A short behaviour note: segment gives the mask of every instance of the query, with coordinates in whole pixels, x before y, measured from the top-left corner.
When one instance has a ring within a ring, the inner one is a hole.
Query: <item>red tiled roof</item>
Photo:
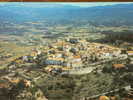
[[[106,96],[101,96],[100,95],[99,100],[108,100],[110,99]]]
[[[76,55],[72,57],[76,58],[81,58],[81,56],[79,55]]]
[[[116,68],[124,68],[126,66],[123,64],[113,64],[113,67]]]

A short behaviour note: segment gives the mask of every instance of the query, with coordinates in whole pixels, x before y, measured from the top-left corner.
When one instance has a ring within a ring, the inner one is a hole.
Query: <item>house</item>
[[[101,96],[100,95],[99,100],[110,100],[109,97],[105,96]]]
[[[72,62],[71,65],[72,68],[81,67],[83,66],[81,61],[79,62]]]
[[[113,55],[115,56],[119,56],[122,52],[121,50],[116,50],[118,51],[113,51]]]
[[[28,56],[24,56],[23,55],[22,60],[28,62],[29,61]]]
[[[37,56],[37,52],[36,51],[32,51],[31,54],[32,57],[36,57]]]
[[[109,53],[103,53],[103,55],[106,59],[106,57],[110,57],[113,56]]]
[[[31,56],[36,56],[41,54],[42,52],[39,50],[33,49],[31,53]]]
[[[113,66],[112,66],[114,71],[126,71],[127,67],[123,64],[113,64]]]
[[[52,60],[48,59],[50,60],[45,60],[44,64],[47,65],[58,65],[63,66],[65,64],[63,62],[59,60],[55,60],[51,59]]]
[[[55,56],[54,54],[50,54],[46,56],[49,58],[47,59],[51,59],[56,57]]]
[[[123,64],[113,64],[113,68],[118,69],[126,68],[125,67],[125,65]]]
[[[65,71],[70,70],[72,68],[70,67],[63,67],[62,70]]]
[[[69,51],[71,48],[71,46],[69,44],[64,46],[64,51],[69,52]]]
[[[71,44],[77,44],[79,42],[77,38],[70,38],[69,41]]]
[[[81,56],[79,55],[74,55],[73,58],[73,62],[80,62],[81,60]]]
[[[63,62],[64,60],[64,58],[60,58],[62,57],[58,58],[49,58],[48,60],[60,61]]]
[[[55,56],[57,58],[62,58],[62,53],[56,53]]]
[[[12,83],[18,84],[20,81],[21,80],[17,78],[15,79],[10,80],[11,84]]]
[[[45,70],[49,72],[53,69],[53,65],[46,65],[48,66],[44,68]]]

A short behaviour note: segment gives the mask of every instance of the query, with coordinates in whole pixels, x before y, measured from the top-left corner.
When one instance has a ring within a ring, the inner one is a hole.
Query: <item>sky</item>
[[[52,3],[48,2],[49,3],[43,3],[39,2],[41,3],[37,2],[38,3],[34,2],[35,3],[31,2],[30,3],[22,2],[18,2],[20,3],[15,2],[11,3],[5,2],[7,3],[3,2],[5,3],[0,3],[1,6],[8,5],[19,6],[19,5],[23,6],[38,7],[44,7],[45,6],[46,7],[51,6],[52,7],[53,6],[54,8],[54,5],[70,5],[75,6],[86,7],[101,6],[109,5],[124,4],[133,4],[133,2],[94,2],[90,3],[86,2],[82,3],[81,2],[71,3],[73,2],[65,3],[60,3],[56,2]]]

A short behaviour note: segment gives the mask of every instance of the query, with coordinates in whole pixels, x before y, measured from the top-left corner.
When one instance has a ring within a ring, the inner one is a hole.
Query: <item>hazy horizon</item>
[[[123,4],[133,4],[132,2],[106,2],[108,3],[102,2],[94,2],[90,3],[86,2],[82,3],[78,2],[74,3],[70,2],[66,3],[58,3],[60,2],[50,3],[51,2],[46,3],[36,2],[38,3],[28,2],[30,3],[21,2],[17,3],[19,2],[14,2],[10,3],[6,2],[7,3],[3,2],[5,3],[0,3],[0,6],[5,6],[10,5],[17,6],[21,6],[36,7],[48,7],[63,6],[72,6],[85,7],[89,7],[104,6],[112,5]]]

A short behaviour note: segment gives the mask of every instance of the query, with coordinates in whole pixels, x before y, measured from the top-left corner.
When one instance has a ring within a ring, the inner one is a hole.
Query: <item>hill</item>
[[[120,4],[107,6],[103,6],[87,7],[86,8],[82,7],[66,5],[62,5],[56,4],[58,5],[52,5],[48,7],[47,4],[37,5],[34,4],[34,6],[30,5],[31,6],[19,4],[12,3],[14,4],[0,5],[1,6],[0,9],[0,21],[9,21],[16,22],[31,21],[46,20],[50,23],[63,24],[71,24],[69,23],[78,24],[87,24],[89,23],[93,25],[97,25],[114,26],[129,25],[133,25],[133,19],[132,21],[133,15],[133,4]]]

